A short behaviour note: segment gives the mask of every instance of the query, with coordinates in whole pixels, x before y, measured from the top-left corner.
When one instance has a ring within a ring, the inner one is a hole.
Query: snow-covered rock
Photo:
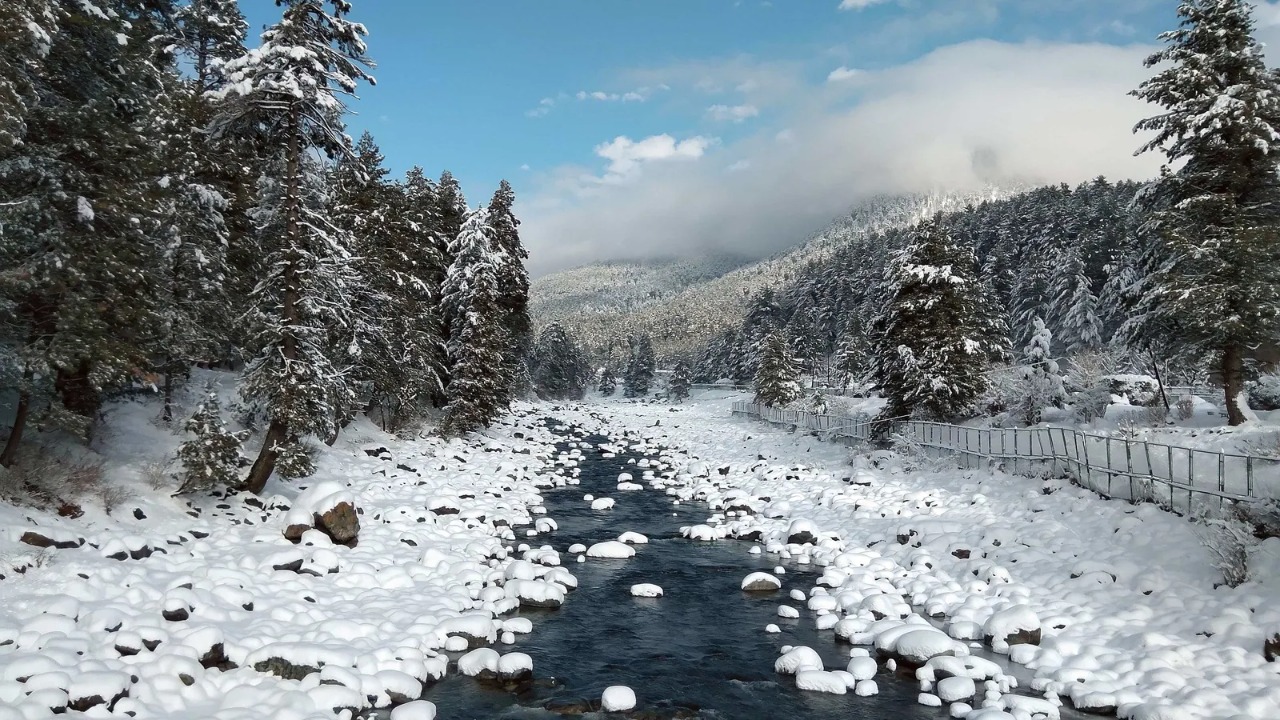
[[[635,552],[634,548],[624,543],[617,541],[605,541],[593,545],[588,548],[586,552],[587,557],[595,558],[626,559],[634,556]]]
[[[654,598],[663,597],[663,590],[659,585],[642,583],[642,584],[631,585],[630,592],[633,597]]]
[[[779,590],[782,585],[781,581],[774,575],[762,572],[754,572],[745,577],[741,583],[741,590],[749,592],[773,592]]]
[[[618,685],[607,687],[602,694],[601,709],[605,712],[625,712],[634,709],[637,703],[637,699],[635,693],[630,687]]]

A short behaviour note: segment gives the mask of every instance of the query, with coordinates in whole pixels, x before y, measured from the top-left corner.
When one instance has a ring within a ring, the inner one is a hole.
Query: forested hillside
[[[762,289],[786,285],[802,275],[808,266],[821,263],[838,249],[896,227],[902,227],[937,213],[1008,195],[1008,190],[992,188],[975,193],[943,193],[897,197],[878,197],[860,204],[791,250],[771,258],[747,264],[725,257],[599,264],[566,271],[534,280],[529,305],[536,325],[561,321],[602,361],[618,362],[626,353],[628,335],[649,334],[659,356],[669,362],[679,357],[692,357],[721,332],[739,325],[752,296]]]

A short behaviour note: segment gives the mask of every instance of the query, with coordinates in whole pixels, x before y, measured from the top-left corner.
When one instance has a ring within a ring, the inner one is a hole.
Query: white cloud
[[[841,0],[838,10],[861,10],[874,5],[888,1],[886,0]]]
[[[717,122],[727,122],[740,123],[759,115],[759,109],[753,105],[747,104],[731,106],[722,104],[717,104],[708,108],[705,115],[710,119]]]
[[[840,82],[849,80],[864,74],[862,70],[854,68],[850,68],[845,66],[841,66],[830,72],[827,77],[827,82]]]
[[[531,271],[536,274],[602,259],[719,250],[765,255],[791,245],[859,201],[878,194],[981,187],[992,182],[1082,182],[1101,174],[1113,179],[1151,177],[1159,167],[1160,157],[1132,155],[1142,140],[1131,133],[1135,122],[1153,111],[1126,94],[1149,74],[1141,64],[1151,47],[976,41],[943,48],[903,66],[866,72],[858,81],[858,103],[850,108],[845,85],[821,83],[794,91],[780,123],[715,151],[717,162],[664,162],[702,157],[714,141],[702,137],[678,141],[663,135],[636,141],[623,137],[597,147],[597,154],[609,162],[609,174],[587,187],[588,168],[563,168],[546,174],[522,207],[522,234],[531,251]],[[726,168],[748,162],[751,172],[726,172]]]
[[[657,161],[678,160],[690,160],[702,157],[708,148],[718,141],[714,138],[696,136],[678,141],[669,134],[662,134],[635,141],[625,136],[620,136],[609,142],[598,145],[595,149],[595,155],[610,161],[606,177],[623,178],[632,175],[643,164]]]

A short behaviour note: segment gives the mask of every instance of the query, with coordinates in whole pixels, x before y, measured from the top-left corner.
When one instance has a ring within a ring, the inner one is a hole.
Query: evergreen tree
[[[347,235],[332,224],[318,189],[324,182],[311,151],[318,150],[336,156],[350,153],[349,140],[342,134],[343,96],[353,94],[360,80],[373,81],[364,68],[373,66],[366,54],[365,27],[346,19],[352,5],[345,0],[332,0],[332,13],[318,0],[280,0],[284,10],[282,21],[263,32],[261,47],[222,66],[228,81],[216,96],[225,100],[216,126],[221,132],[242,128],[258,131],[264,146],[278,149],[270,174],[264,181],[258,216],[269,273],[256,286],[257,329],[242,391],[246,399],[264,403],[270,422],[261,451],[244,485],[252,492],[261,492],[283,450],[292,459],[303,436],[310,434],[327,439],[336,434],[340,414],[351,405],[353,395],[342,358],[334,358],[334,332],[353,327],[347,301],[356,280]]]
[[[403,210],[414,233],[411,250],[413,273],[424,285],[423,291],[438,306],[443,293],[442,287],[450,265],[447,246],[456,236],[456,232],[447,238],[443,235],[438,186],[418,167],[414,167],[407,174],[403,184]],[[431,371],[437,378],[436,387],[427,394],[431,407],[442,408],[448,403],[444,390],[447,383],[449,362],[446,347],[448,334],[446,317],[437,309],[426,321],[431,325],[420,330],[434,336],[435,340],[426,350]],[[404,321],[417,322],[416,316],[410,315]]]
[[[1137,130],[1156,133],[1139,152],[1163,151],[1170,165],[1144,190],[1143,201],[1149,212],[1144,232],[1151,238],[1127,334],[1137,346],[1174,341],[1197,352],[1215,355],[1225,392],[1229,422],[1234,426],[1246,421],[1240,403],[1246,350],[1274,339],[1280,310],[1280,177],[1277,173],[1280,145],[1280,97],[1276,74],[1266,67],[1261,47],[1255,39],[1251,5],[1245,0],[1185,0],[1178,5],[1180,28],[1160,36],[1167,46],[1147,59],[1147,66],[1160,69],[1133,94],[1164,109],[1163,113],[1138,123]]]
[[[1052,334],[1040,317],[1033,318],[1029,342],[1025,350],[1025,364],[1021,372],[1022,378],[1017,387],[1015,406],[1024,423],[1030,426],[1040,422],[1044,409],[1050,405],[1060,406],[1065,398],[1063,383],[1057,362],[1053,359],[1051,351],[1053,341]]]
[[[624,396],[630,398],[643,397],[647,395],[652,385],[656,368],[656,362],[650,337],[646,334],[629,338],[630,356],[624,375]]]
[[[551,400],[582,399],[590,378],[590,365],[586,354],[577,342],[559,322],[552,322],[542,330],[530,356],[530,372],[533,385],[538,397]]]
[[[6,334],[0,346],[0,374],[18,398],[14,422],[0,464],[13,463],[31,411],[45,408],[41,425],[90,435],[104,394],[131,382],[148,364],[156,324],[158,269],[155,259],[164,254],[165,233],[158,219],[160,201],[169,194],[157,173],[164,148],[153,128],[155,100],[166,92],[166,70],[146,41],[159,32],[134,4],[122,0],[99,7],[82,4],[22,4],[34,23],[25,27],[30,43],[5,46],[0,92],[18,95],[20,104],[0,110],[0,135],[18,139],[0,140],[0,192],[0,323]]]
[[[244,439],[244,433],[230,431],[222,418],[219,397],[211,386],[183,429],[193,437],[181,443],[176,456],[183,468],[179,476],[180,483],[178,493],[187,493],[222,486],[234,486],[238,480],[241,458],[240,449]]]
[[[353,155],[342,160],[333,173],[331,206],[335,224],[351,234],[361,285],[353,292],[352,308],[361,318],[345,345],[355,369],[354,375],[363,387],[363,404],[380,416],[384,430],[395,431],[404,421],[419,414],[431,397],[442,392],[438,300],[439,289],[430,285],[439,262],[434,243],[422,241],[429,217],[421,216],[406,187],[387,183],[382,154],[371,136],[366,132],[357,144]]]
[[[497,276],[499,291],[499,304],[503,314],[503,326],[512,344],[506,358],[513,372],[516,366],[526,357],[532,344],[531,335],[531,325],[528,311],[529,279],[524,263],[529,255],[521,242],[518,229],[520,222],[514,215],[513,208],[515,197],[513,189],[507,181],[503,180],[488,205],[490,222],[494,230],[494,239],[499,251]]]
[[[681,403],[689,397],[692,383],[692,370],[686,361],[679,361],[674,368],[668,386],[668,399],[677,403]]]
[[[607,365],[601,372],[598,389],[601,394],[606,397],[612,396],[616,391],[617,384],[615,375],[612,369]]]
[[[38,98],[36,82],[42,70],[42,61],[49,53],[57,33],[59,13],[52,0],[25,0],[21,2],[0,3],[0,46],[5,49],[0,55],[0,160],[21,144],[26,133],[26,121],[28,109]]]
[[[768,334],[762,339],[758,353],[759,361],[754,381],[755,403],[771,407],[784,407],[802,396],[802,390],[799,379],[800,370],[782,334],[775,331]]]
[[[918,416],[943,420],[955,418],[967,412],[986,387],[985,371],[987,354],[981,335],[981,324],[977,314],[979,289],[974,274],[976,264],[971,250],[953,241],[937,220],[922,222],[912,232],[912,243],[897,254],[885,277],[890,299],[878,320],[872,373],[889,402],[884,413],[888,417]]]
[[[497,262],[487,208],[479,208],[470,214],[449,250],[453,258],[443,290],[443,300],[450,330],[447,346],[451,369],[447,391],[448,402],[442,430],[447,434],[461,435],[489,425],[500,413],[509,379],[504,377],[502,355],[508,345],[501,321],[496,275]]]
[[[211,91],[220,85],[219,64],[241,57],[245,51],[244,47],[248,26],[236,0],[189,0],[174,13],[174,21],[178,29],[179,41],[192,62],[198,91]]]
[[[1102,346],[1102,324],[1099,314],[1098,300],[1092,289],[1092,282],[1086,274],[1086,268],[1079,247],[1063,249],[1058,256],[1058,271],[1053,282],[1053,302],[1052,309],[1061,333],[1060,343],[1066,352],[1074,354],[1096,350]]]

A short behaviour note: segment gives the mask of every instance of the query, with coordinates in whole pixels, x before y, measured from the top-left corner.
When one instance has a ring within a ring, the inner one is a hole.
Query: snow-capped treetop
[[[340,119],[347,109],[341,95],[353,96],[360,81],[376,82],[366,69],[375,65],[366,55],[366,27],[345,19],[352,5],[344,0],[329,0],[334,10],[326,13],[322,0],[279,0],[286,8],[282,20],[263,32],[261,45],[242,56],[217,65],[227,85],[212,92],[215,98],[225,102],[225,108],[214,125],[220,130],[234,124],[255,124],[270,136],[280,133],[291,135],[299,131],[310,139],[313,146],[335,155],[346,153],[351,142],[343,131]]]

